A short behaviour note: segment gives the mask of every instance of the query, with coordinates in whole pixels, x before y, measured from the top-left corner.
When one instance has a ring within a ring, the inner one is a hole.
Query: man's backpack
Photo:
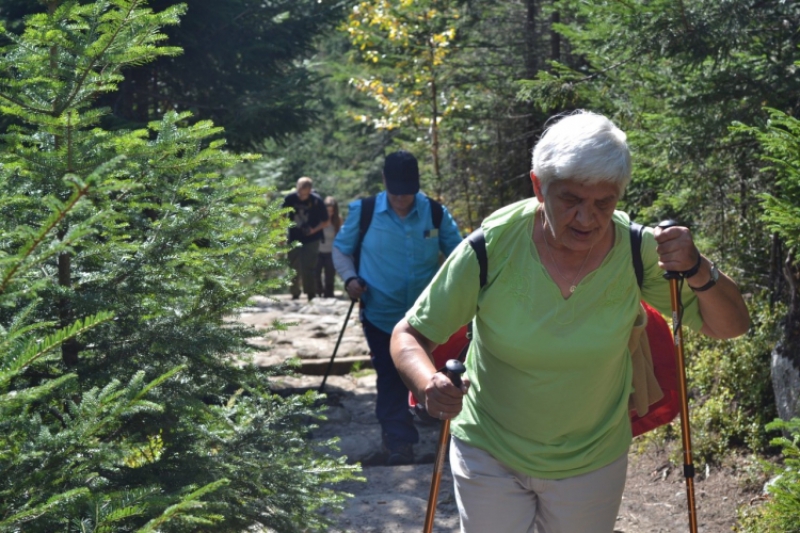
[[[376,200],[376,196],[372,196],[361,200],[361,208],[359,222],[359,233],[357,242],[353,253],[353,257],[356,271],[358,271],[360,257],[361,245],[373,218]],[[429,202],[433,227],[438,230],[443,219],[443,206],[434,200],[426,196]]]
[[[647,314],[646,332],[651,353],[655,376],[664,395],[660,400],[650,405],[648,412],[643,417],[631,412],[631,420],[633,436],[637,436],[672,421],[680,411],[680,401],[677,368],[673,346],[673,336],[670,328],[660,313],[642,301],[643,306]],[[486,285],[488,273],[488,260],[485,237],[480,227],[466,238],[475,252],[479,263],[479,281],[481,289]],[[630,232],[633,263],[638,285],[641,289],[643,281],[643,264],[641,253],[642,234],[644,229],[642,225],[631,222]]]

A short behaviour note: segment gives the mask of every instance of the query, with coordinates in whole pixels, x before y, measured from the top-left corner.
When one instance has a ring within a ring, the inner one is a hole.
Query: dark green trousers
[[[293,249],[289,251],[288,257],[291,268],[295,271],[292,280],[290,291],[294,298],[298,298],[301,293],[301,282],[302,284],[302,290],[309,298],[313,298],[317,293],[315,274],[318,258],[318,253],[320,241],[317,240]]]

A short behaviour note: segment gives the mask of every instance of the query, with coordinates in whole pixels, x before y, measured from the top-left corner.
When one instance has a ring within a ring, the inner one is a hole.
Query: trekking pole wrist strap
[[[682,273],[683,278],[686,279],[690,278],[697,274],[701,266],[702,262],[702,256],[699,251],[695,248],[696,253],[697,251],[698,258],[696,264],[690,269],[683,272]]]

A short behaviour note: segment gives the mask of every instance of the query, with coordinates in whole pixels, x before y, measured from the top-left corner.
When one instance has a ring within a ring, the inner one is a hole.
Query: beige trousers
[[[453,436],[450,447],[450,462],[460,516],[462,533],[613,533],[626,479],[627,453],[612,463],[593,472],[564,479],[554,480],[534,478],[508,468],[481,449],[468,445]]]

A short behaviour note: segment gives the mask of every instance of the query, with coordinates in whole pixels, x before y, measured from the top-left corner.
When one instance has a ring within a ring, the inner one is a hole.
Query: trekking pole
[[[428,501],[423,533],[431,533],[432,530],[442,472],[448,441],[450,420],[446,419],[441,421],[441,428],[438,442],[433,474]],[[461,378],[461,374],[465,373],[465,368],[462,362],[456,359],[447,360],[445,374],[455,386],[460,388],[462,383]]]
[[[678,281],[683,279],[681,272],[668,271],[663,275],[670,283],[670,288],[672,308],[673,334],[681,403],[681,423],[684,469],[684,475],[686,482],[690,532],[697,533],[697,521],[694,486],[694,466],[692,460],[691,440],[686,373],[682,332],[681,333],[683,309]],[[675,221],[667,220],[660,223],[658,227],[664,229],[678,225]]]
[[[333,353],[331,357],[325,373],[321,384],[318,390],[319,394],[323,392],[327,379],[332,369],[335,357],[337,352],[345,330],[349,321],[352,311],[357,300],[352,300],[346,316],[344,323],[337,340]]]

